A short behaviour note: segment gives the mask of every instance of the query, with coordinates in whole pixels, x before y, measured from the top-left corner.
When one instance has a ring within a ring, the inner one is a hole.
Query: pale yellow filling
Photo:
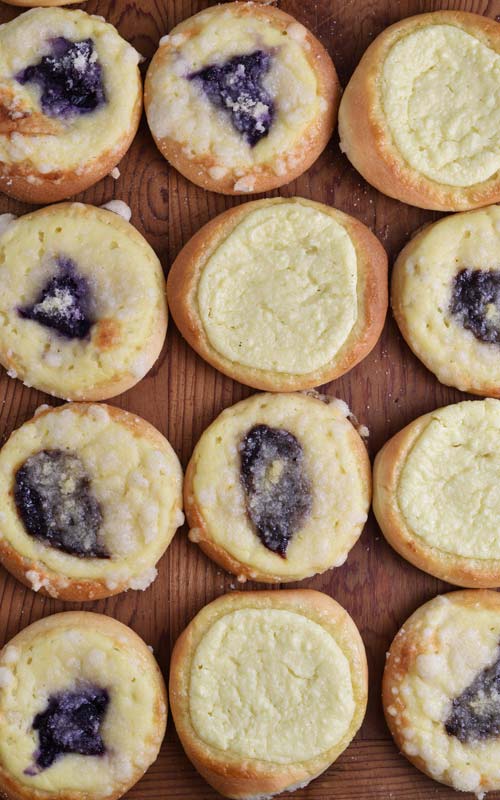
[[[160,59],[150,72],[150,100],[147,111],[149,124],[156,139],[168,137],[182,144],[184,154],[190,158],[204,157],[214,162],[214,178],[221,178],[230,171],[257,167],[280,157],[272,166],[279,175],[294,167],[293,157],[289,152],[302,137],[304,132],[320,113],[324,113],[326,104],[319,94],[316,75],[307,58],[308,45],[305,41],[305,29],[296,22],[284,33],[269,22],[248,15],[240,16],[230,6],[223,10],[219,7],[196,16],[196,32],[190,36],[191,19],[178,26],[161,42]],[[263,80],[263,85],[275,102],[275,117],[270,132],[252,148],[235,129],[226,114],[212,105],[194,81],[187,80],[187,76],[209,65],[223,63],[234,56],[248,54],[261,49],[271,52],[272,67]]]
[[[32,83],[22,85],[14,78],[25,68],[40,62],[41,57],[51,52],[50,39],[61,37],[76,41],[92,38],[102,71],[103,81],[107,102],[91,113],[71,116],[66,119],[47,118],[57,123],[59,130],[56,135],[29,135],[18,131],[10,135],[0,135],[0,161],[12,164],[27,161],[35,172],[45,173],[62,170],[84,171],[92,161],[109,151],[120,150],[123,137],[129,132],[139,89],[138,85],[137,66],[140,57],[133,47],[120,37],[115,28],[101,19],[78,10],[49,8],[29,10],[0,28],[0,92],[13,93],[12,109],[29,110],[40,113],[40,88]]]
[[[421,359],[436,375],[441,382],[453,385],[460,389],[476,388],[481,391],[486,386],[494,386],[500,384],[500,349],[498,344],[485,343],[475,338],[472,332],[464,329],[459,319],[450,313],[451,294],[454,277],[463,269],[500,270],[500,207],[495,205],[476,211],[448,216],[431,226],[419,240],[406,259],[397,263],[399,291],[398,304],[405,318],[412,348]]]
[[[255,570],[290,579],[299,579],[343,563],[366,522],[370,499],[366,478],[360,462],[358,435],[344,415],[342,407],[335,403],[328,405],[300,394],[259,394],[224,411],[202,436],[193,454],[194,466],[192,487],[196,504],[211,539],[234,557]],[[263,546],[248,515],[245,494],[240,475],[241,461],[240,444],[246,435],[257,423],[288,431],[296,437],[303,451],[303,468],[311,489],[312,502],[311,509],[290,541],[285,559]],[[196,529],[192,529],[191,538],[196,541],[199,535]]]
[[[16,373],[29,385],[34,385],[60,396],[77,398],[96,385],[106,384],[127,375],[140,379],[152,365],[151,354],[144,351],[154,334],[160,318],[166,313],[163,275],[159,261],[150,247],[131,226],[125,230],[116,227],[114,213],[76,204],[51,207],[51,212],[28,215],[10,223],[0,234],[0,352],[3,365],[15,364]],[[92,317],[95,322],[110,320],[111,336],[101,338],[99,324],[92,327],[88,338],[72,339],[59,335],[54,329],[19,316],[18,307],[35,303],[41,291],[58,271],[57,260],[61,256],[73,260],[77,270],[88,282],[92,298]]]
[[[418,635],[418,647],[421,652],[394,694],[394,705],[388,705],[387,714],[398,719],[398,696],[405,706],[406,726],[403,730],[403,753],[423,758],[432,776],[438,780],[452,783],[455,788],[464,791],[478,792],[482,789],[500,789],[500,736],[467,744],[445,732],[444,723],[450,713],[452,700],[460,695],[482,670],[493,663],[499,654],[500,620],[498,613],[482,608],[480,604],[466,608],[444,597],[437,597],[428,607],[416,630],[412,626],[412,635]]]
[[[283,764],[311,759],[332,748],[348,731],[355,709],[349,662],[332,636],[318,624],[303,616],[289,611],[272,609],[242,609],[225,615],[207,631],[197,648],[192,663],[189,693],[189,705],[192,724],[198,736],[209,745],[235,755]]]
[[[221,355],[233,362],[260,369],[302,375],[321,368],[332,360],[346,340],[357,318],[357,258],[353,243],[345,228],[327,213],[299,203],[284,203],[257,209],[247,214],[209,258],[201,274],[198,290],[198,307],[203,327],[212,347]]]
[[[102,579],[112,591],[123,581],[131,588],[145,588],[156,576],[155,566],[182,521],[182,471],[176,456],[166,440],[163,447],[140,435],[111,417],[103,405],[87,405],[85,413],[77,413],[70,405],[61,411],[41,415],[17,430],[0,451],[0,535],[21,555],[64,578]],[[112,555],[109,559],[80,558],[44,544],[27,533],[17,511],[12,491],[15,473],[28,457],[45,449],[59,449],[74,452],[80,459],[91,481],[91,491],[99,503],[102,515],[100,535],[105,546]],[[40,587],[35,569],[32,580],[35,589]],[[46,584],[41,584],[50,590],[50,576]]]
[[[485,181],[500,169],[500,56],[472,35],[452,25],[441,24],[420,28],[400,39],[391,49],[383,65],[381,87],[381,96],[386,122],[399,152],[412,168],[429,178],[443,184],[466,187]]]
[[[487,399],[483,401],[465,402],[449,406],[434,412],[431,419],[414,444],[403,467],[398,487],[398,502],[405,519],[412,532],[427,544],[454,555],[484,559],[500,557],[500,400]]]
[[[151,666],[143,655],[132,650],[128,638],[109,637],[89,626],[85,628],[64,628],[39,635],[22,647],[9,646],[4,649],[0,663],[0,761],[14,778],[35,791],[66,794],[72,791],[88,792],[93,798],[103,798],[113,793],[120,784],[126,784],[138,768],[145,769],[155,757],[158,745],[157,714],[158,695],[151,677]],[[67,754],[54,762],[52,766],[33,777],[26,775],[25,770],[33,766],[35,752],[38,746],[38,735],[31,727],[35,715],[46,710],[49,695],[65,690],[73,691],[83,681],[109,690],[110,700],[100,731],[106,748],[106,754],[100,757]]]

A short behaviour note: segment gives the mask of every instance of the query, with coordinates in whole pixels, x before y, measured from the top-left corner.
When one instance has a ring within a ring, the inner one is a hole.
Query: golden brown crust
[[[168,702],[165,682],[156,660],[143,640],[130,628],[117,620],[103,614],[81,611],[64,611],[39,620],[25,628],[8,642],[6,646],[25,646],[33,637],[55,629],[66,628],[73,631],[76,626],[88,626],[110,637],[126,639],[130,650],[139,655],[149,670],[157,698],[156,705],[155,721],[158,732],[158,752],[164,736],[168,712]],[[0,765],[0,788],[7,800],[94,800],[94,797],[85,792],[50,792],[37,790],[29,786],[20,784]],[[149,767],[139,768],[134,771],[126,786],[107,796],[105,800],[117,800],[139,781]]]
[[[258,173],[250,168],[247,172],[254,180],[251,193],[262,193],[289,183],[304,173],[317,159],[328,143],[336,126],[339,104],[342,91],[334,65],[326,49],[310,31],[304,28],[305,55],[318,80],[318,92],[328,105],[318,121],[313,122],[296,148],[286,154],[295,165],[280,176],[268,165],[260,165]],[[250,192],[234,188],[239,176],[234,171],[230,171],[222,178],[214,179],[209,171],[218,165],[212,157],[188,158],[184,152],[184,145],[168,137],[158,138],[154,137],[160,152],[182,175],[195,184],[207,190],[230,195],[248,194]],[[240,16],[250,15],[266,22],[283,31],[291,24],[297,24],[295,18],[274,6],[249,2],[234,2],[224,6],[231,5]],[[145,103],[146,113],[151,100],[150,71],[162,66],[163,57],[161,47],[153,57],[145,84]],[[194,17],[192,25],[193,34],[200,28]],[[211,9],[217,14],[222,6]],[[169,51],[166,47],[163,54]]]
[[[422,648],[422,636],[421,623],[424,619],[429,605],[436,602],[439,598],[434,598],[418,608],[401,627],[393,641],[387,656],[382,685],[382,701],[386,722],[398,748],[412,764],[435,781],[437,777],[430,772],[427,763],[421,756],[408,753],[404,748],[405,740],[404,732],[411,729],[412,724],[407,715],[403,698],[399,691],[399,686],[408,673],[415,668],[415,663],[419,655],[427,651]],[[441,595],[442,598],[465,608],[478,606],[500,613],[500,594],[490,590],[462,590]],[[388,711],[389,707],[394,707],[396,713],[392,714]],[[452,784],[440,779],[442,783]]]
[[[32,590],[35,575],[41,585],[37,592],[42,595],[75,602],[92,601],[113,596],[127,590],[130,578],[119,581],[114,589],[110,589],[104,580],[87,580],[70,578],[49,569],[39,561],[34,561],[21,555],[5,538],[0,537],[0,563],[18,580]],[[156,448],[171,455],[170,444],[157,429],[145,420],[134,414],[101,402],[100,407],[106,410],[112,420],[129,429],[134,436],[148,439]],[[68,408],[74,413],[82,415],[87,414],[89,403],[73,403],[45,409],[23,424],[28,426],[48,414],[58,414]],[[31,573],[31,580],[26,574]]]
[[[187,755],[195,767],[210,784],[223,795],[238,800],[279,793],[314,779],[336,760],[348,745],[361,725],[366,709],[368,685],[368,674],[365,650],[358,630],[348,613],[332,597],[317,591],[304,589],[235,593],[223,595],[203,608],[179,637],[173,649],[170,671],[169,694],[171,709],[177,732]],[[335,747],[315,758],[301,763],[284,765],[233,756],[208,745],[198,738],[192,725],[189,710],[189,681],[192,658],[199,642],[216,620],[228,613],[241,608],[279,608],[302,614],[331,632],[350,664],[356,707],[349,731]]]
[[[79,175],[74,171],[61,171],[49,173],[35,173],[28,162],[9,164],[0,161],[0,191],[9,196],[27,203],[40,204],[54,203],[72,197],[93,185],[110,173],[126,154],[137,132],[142,112],[142,83],[139,70],[137,67],[137,97],[133,111],[130,128],[114,148],[99,155],[87,164]]]
[[[207,525],[194,491],[194,482],[197,464],[193,456],[187,465],[184,480],[184,510],[190,530],[196,529],[196,543],[206,555],[224,569],[237,576],[239,581],[243,583],[247,580],[268,583],[283,583],[300,580],[311,576],[309,571],[305,574],[295,574],[288,577],[283,575],[258,570],[255,566],[241,561],[232,555],[212,538],[211,531]],[[372,496],[372,485],[371,466],[365,444],[352,425],[352,435],[350,441],[352,452],[357,462],[358,475],[365,485],[368,498]],[[319,574],[333,567],[330,563],[314,574]],[[321,399],[310,398],[317,402],[325,402]]]
[[[35,217],[56,215],[67,210],[73,214],[78,213],[91,219],[97,217],[123,235],[134,240],[142,246],[149,249],[149,245],[136,228],[117,214],[106,209],[75,202],[67,202],[35,210],[24,216],[24,220]],[[84,391],[66,392],[63,399],[78,401],[101,401],[117,396],[136,385],[142,378],[128,371],[121,374],[116,374],[110,379],[85,388]],[[149,338],[141,348],[141,353],[144,357],[144,363],[147,367],[146,372],[154,365],[162,350],[166,335],[168,323],[168,311],[166,301],[158,309],[158,315]],[[95,345],[104,351],[112,349],[114,340],[118,332],[118,324],[115,320],[102,319],[96,325],[97,334]],[[18,363],[10,351],[4,352],[0,351],[0,362],[6,370],[22,378],[24,371],[22,363]],[[43,391],[54,396],[62,396],[53,392],[52,387],[48,384],[36,386]]]
[[[339,110],[339,130],[342,149],[354,166],[368,182],[380,191],[403,202],[422,208],[446,211],[456,211],[472,209],[500,201],[500,177],[498,173],[487,180],[469,187],[458,187],[438,183],[409,166],[396,149],[386,124],[380,100],[379,85],[381,70],[390,49],[401,37],[420,28],[435,24],[450,24],[463,29],[500,54],[500,28],[496,22],[480,15],[456,10],[444,10],[426,13],[404,19],[387,28],[368,47],[344,91]]]
[[[246,203],[224,212],[206,224],[191,238],[178,255],[170,270],[167,281],[167,294],[170,310],[177,326],[190,345],[204,360],[223,373],[245,384],[261,390],[278,392],[308,389],[328,382],[344,374],[367,356],[377,342],[383,328],[388,304],[387,271],[387,255],[380,242],[366,226],[353,217],[329,206],[302,198],[271,198]],[[281,203],[295,203],[315,208],[330,215],[347,230],[356,251],[358,267],[358,313],[355,325],[333,361],[316,371],[300,375],[273,372],[237,364],[217,352],[208,340],[198,313],[196,298],[201,273],[208,259],[246,215],[257,209]]]
[[[417,440],[433,419],[439,409],[415,420],[390,439],[376,456],[374,464],[373,481],[373,509],[378,523],[386,539],[397,552],[412,564],[425,572],[450,583],[471,588],[493,588],[500,586],[500,559],[474,559],[446,552],[428,544],[411,531],[398,504],[398,490],[400,478],[407,458]]]

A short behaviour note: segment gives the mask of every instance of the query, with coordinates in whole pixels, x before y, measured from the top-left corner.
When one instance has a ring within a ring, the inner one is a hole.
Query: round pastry
[[[341,90],[334,66],[327,52],[313,34],[292,17],[275,7],[249,2],[235,2],[213,6],[184,21],[163,38],[148,71],[145,87],[145,107],[152,134],[163,156],[188,179],[208,190],[230,194],[268,191],[291,181],[307,170],[327,145],[335,126]]]
[[[500,27],[495,21],[475,14],[454,10],[442,10],[407,18],[389,27],[370,44],[346,88],[339,110],[339,128],[341,148],[364,178],[382,192],[403,202],[423,208],[456,211],[470,209],[500,200]]]
[[[30,203],[49,203],[72,196],[94,184],[111,171],[126,153],[137,131],[142,109],[142,87],[138,64],[140,57],[133,47],[120,37],[115,28],[101,19],[79,10],[40,8],[26,12],[0,27],[0,190],[11,196]]]
[[[468,590],[439,596],[422,605],[406,622],[395,638],[388,653],[383,682],[383,702],[387,723],[399,749],[414,765],[432,778],[457,790],[476,793],[478,798],[484,797],[486,792],[500,790],[500,692],[500,595],[492,591]]]
[[[248,579],[267,582],[286,582],[300,580],[344,563],[350,550],[359,538],[367,518],[371,495],[371,470],[366,448],[360,436],[346,417],[350,410],[341,400],[326,401],[303,394],[258,394],[223,411],[204,433],[195,448],[186,472],[184,495],[191,540],[197,542],[205,553],[242,580]]]
[[[192,347],[210,364],[234,379],[258,389],[282,391],[312,388],[342,375],[365,357],[375,345],[383,327],[387,306],[387,256],[378,239],[358,220],[328,206],[301,198],[272,198],[244,204],[226,211],[200,229],[180,252],[169,273],[167,287],[170,310],[179,329]]]
[[[156,564],[167,548],[178,526],[182,524],[182,472],[178,459],[167,440],[150,424],[133,414],[102,404],[75,404],[53,408],[45,407],[12,434],[0,452],[0,561],[16,577],[35,591],[67,600],[92,600],[112,595],[128,589],[146,589],[157,575]]]
[[[487,399],[483,401],[467,401],[442,408],[418,418],[386,443],[374,462],[374,509],[379,525],[390,544],[405,558],[419,568],[445,581],[467,587],[500,587],[500,533],[498,523],[500,512],[500,400]]]
[[[495,205],[480,210],[449,216],[421,230],[400,253],[393,270],[391,299],[395,318],[405,339],[415,354],[443,383],[474,394],[500,396],[500,207]]]
[[[167,311],[164,279],[161,265],[153,250],[139,232],[115,213],[79,203],[66,203],[38,210],[15,220],[9,214],[0,219],[0,319],[0,362],[11,376],[55,396],[76,400],[100,400],[119,394],[134,385],[148,372],[160,353],[167,330]]]
[[[240,800],[269,796],[305,786],[333,763],[349,744],[362,723],[367,702],[367,666],[363,643],[354,622],[343,608],[326,594],[310,590],[235,593],[220,597],[201,610],[178,639],[172,654],[169,691],[171,708],[177,731],[187,755],[201,775],[222,795]]]
[[[34,623],[13,638],[0,652],[0,791],[9,800],[116,800],[138,781],[157,757],[165,731],[167,715],[166,691],[162,675],[152,654],[140,637],[125,625],[105,615],[79,611],[59,613]]]

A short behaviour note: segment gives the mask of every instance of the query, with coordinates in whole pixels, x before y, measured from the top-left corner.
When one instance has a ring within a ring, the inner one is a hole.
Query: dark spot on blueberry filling
[[[78,273],[75,263],[71,259],[64,257],[59,257],[56,262],[60,271],[50,279],[33,304],[18,308],[18,312],[21,317],[33,320],[45,326],[55,330],[64,337],[82,339],[87,336],[93,323],[90,313],[91,297],[90,288],[86,279]]]
[[[445,729],[448,735],[456,737],[460,742],[465,743],[497,737],[500,733],[500,654],[494,662],[479,673],[468,687],[457,697],[453,699],[451,710],[445,722]]]
[[[500,343],[500,270],[463,269],[454,277],[450,307],[451,313],[458,317],[464,328],[471,331],[478,340],[487,343]]]
[[[50,55],[43,56],[39,63],[29,66],[15,77],[21,84],[34,83],[41,88],[41,104],[44,114],[53,117],[65,117],[89,113],[93,111],[106,100],[102,79],[102,69],[95,52],[93,40],[89,38],[81,41],[73,42],[63,37],[50,40],[52,51]]]
[[[55,449],[41,451],[29,457],[15,474],[14,496],[18,512],[27,531],[30,535],[51,546],[80,557],[108,558],[109,554],[99,541],[99,532],[102,520],[99,504],[91,492],[90,480],[80,459],[76,454]]]
[[[245,491],[247,510],[251,520],[264,546],[285,558],[290,539],[301,526],[312,505],[311,488],[304,471],[302,446],[294,436],[285,430],[272,428],[262,424],[254,427],[247,433],[240,445],[241,459],[241,480]]]
[[[74,691],[64,691],[50,696],[46,709],[35,716],[32,727],[38,732],[39,746],[35,754],[35,762],[39,770],[47,769],[64,754],[72,753],[93,756],[104,755],[105,747],[100,730],[109,701],[108,690],[94,686],[86,686]],[[32,774],[31,770],[26,770],[27,774]]]
[[[262,80],[271,67],[271,55],[259,49],[251,54],[237,56],[220,65],[214,64],[188,76],[189,80],[195,80],[201,83],[204,92],[212,104],[228,113],[234,128],[241,133],[250,146],[254,146],[269,133],[274,118],[274,106],[272,98],[262,85]]]

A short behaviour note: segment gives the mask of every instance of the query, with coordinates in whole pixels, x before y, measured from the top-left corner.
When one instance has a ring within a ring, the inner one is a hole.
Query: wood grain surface
[[[457,793],[423,776],[396,751],[384,722],[380,698],[380,684],[386,651],[399,627],[417,606],[451,587],[407,564],[387,546],[372,516],[344,566],[296,585],[325,591],[346,607],[360,628],[367,649],[370,669],[370,699],[366,718],[359,735],[335,765],[308,787],[292,795],[295,800],[352,800],[362,798],[377,800],[443,800],[458,797]],[[185,625],[204,604],[235,587],[235,578],[221,571],[187,540],[186,529],[180,530],[159,566],[159,579],[145,592],[129,592],[105,601],[86,604],[64,603],[36,595],[0,569],[0,645],[29,623],[56,611],[82,608],[108,614],[133,627],[153,648],[166,677],[172,644]],[[77,198],[98,205],[115,198],[125,201],[132,208],[132,223],[143,233],[159,255],[166,272],[181,247],[210,217],[243,200],[211,194],[188,183],[160,157],[143,119],[139,134],[120,166],[121,176],[116,182],[110,176]],[[199,435],[221,410],[253,392],[225,377],[199,359],[170,324],[165,347],[152,372],[132,390],[110,402],[145,417],[169,438],[185,466]],[[389,316],[381,340],[369,357],[347,375],[326,386],[326,392],[346,400],[358,418],[370,430],[369,449],[372,457],[389,437],[420,414],[465,398],[464,394],[441,385],[412,355]],[[367,45],[389,24],[409,15],[444,8],[457,8],[500,19],[500,0],[279,0],[280,7],[311,28],[332,55],[344,87]],[[414,230],[440,215],[412,208],[384,196],[366,184],[340,152],[336,135],[324,154],[305,176],[272,194],[297,195],[325,202],[356,216],[372,229],[387,249],[391,262]],[[81,7],[105,17],[146,57],[145,70],[161,36],[182,20],[210,4],[209,0],[90,0]],[[131,800],[210,800],[219,796],[199,777],[182,752],[171,718],[159,760],[127,796]],[[55,401],[0,372],[0,433],[2,441],[42,403]],[[0,212],[26,213],[31,208],[0,195]],[[0,23],[13,18],[22,10],[0,4]],[[248,583],[241,590],[266,587]]]

